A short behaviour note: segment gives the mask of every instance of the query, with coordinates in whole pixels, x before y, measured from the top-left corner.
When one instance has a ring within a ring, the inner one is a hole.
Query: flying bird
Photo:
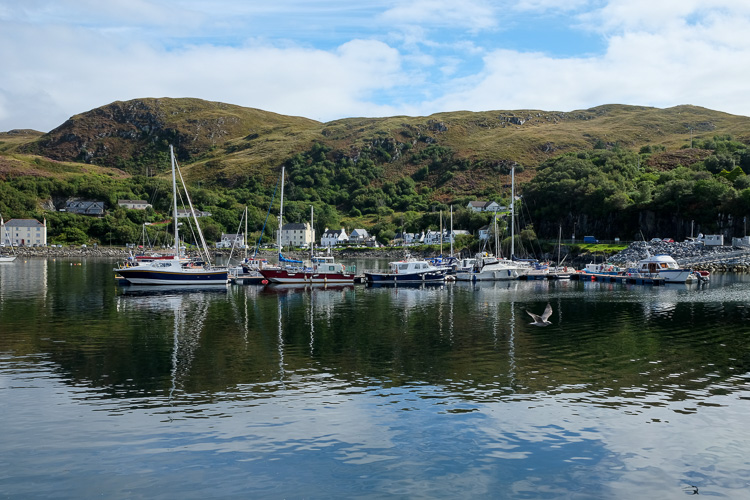
[[[537,315],[527,310],[526,312],[534,319],[534,322],[530,323],[531,325],[540,326],[538,327],[548,326],[552,324],[548,319],[552,313],[552,306],[548,303],[544,311],[541,316]]]

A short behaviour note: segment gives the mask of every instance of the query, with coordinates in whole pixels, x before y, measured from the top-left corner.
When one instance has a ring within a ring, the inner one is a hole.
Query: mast
[[[515,167],[513,166],[511,170],[512,183],[511,184],[511,250],[510,255],[511,261],[514,257],[514,244],[515,208],[515,204],[514,177]]]
[[[248,223],[248,208],[246,204],[245,211],[245,229],[243,237],[244,251],[244,256],[246,262],[247,260],[247,245]]]
[[[173,151],[173,147],[170,143],[169,147],[170,151],[171,167],[172,171],[173,189],[173,211],[174,233],[174,249],[176,258],[180,258],[179,232],[178,227],[177,202],[177,189],[174,152]]]
[[[442,222],[443,224],[442,217],[442,211],[441,209],[439,213],[440,225],[440,254],[442,258],[443,246],[443,227]]]
[[[284,183],[284,179],[285,167],[282,165],[281,182],[280,207],[278,229],[277,241],[279,257],[281,260],[281,236],[283,216],[283,205]]]
[[[495,210],[493,218],[493,233],[495,241],[495,249],[497,259],[501,258],[501,252],[499,239],[499,235],[497,225],[497,213]]]
[[[311,207],[311,215],[310,226],[311,232],[310,253],[311,263],[312,263],[314,255],[314,228],[313,230],[314,224],[314,208],[312,204]]]
[[[452,204],[450,208],[451,209],[450,216],[450,256],[453,257],[454,249],[453,245],[454,241],[453,226],[453,213]]]

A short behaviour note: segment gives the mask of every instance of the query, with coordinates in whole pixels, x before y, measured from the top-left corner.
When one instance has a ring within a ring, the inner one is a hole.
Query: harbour
[[[526,498],[680,498],[697,488],[700,494],[739,499],[748,486],[746,450],[750,436],[744,423],[750,406],[747,321],[750,316],[750,277],[717,273],[707,285],[642,286],[601,281],[545,280],[381,286],[349,285],[299,285],[172,287],[118,286],[113,282],[111,258],[28,259],[0,267],[0,377],[4,406],[2,490],[11,497],[204,498],[208,497],[325,498],[335,497]],[[549,327],[534,326],[528,312],[540,313],[548,303],[552,309]]]

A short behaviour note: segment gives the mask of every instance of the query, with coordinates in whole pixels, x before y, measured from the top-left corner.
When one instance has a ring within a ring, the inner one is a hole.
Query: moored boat
[[[177,216],[177,196],[176,163],[172,146],[170,144],[170,153],[172,170],[173,192],[174,254],[165,259],[156,259],[144,262],[129,263],[114,269],[118,280],[125,280],[128,284],[139,285],[215,285],[228,283],[228,273],[227,269],[214,268],[208,259],[208,252],[197,219],[193,217],[203,244],[206,261],[184,259],[180,254],[179,226]],[[190,197],[186,192],[186,197],[193,213]]]
[[[354,268],[347,268],[342,264],[334,262],[317,263],[309,267],[305,266],[293,267],[277,267],[261,269],[259,272],[271,283],[282,284],[354,284],[355,272]]]
[[[675,260],[670,255],[664,254],[657,254],[638,261],[636,267],[628,270],[632,274],[649,277],[656,277],[663,278],[666,283],[691,283],[699,280],[698,276],[691,268],[681,268]]]
[[[616,275],[623,274],[627,272],[628,268],[609,263],[601,263],[597,264],[593,263],[588,263],[590,264],[586,264],[582,272],[590,274],[611,275]]]
[[[386,271],[365,271],[364,275],[368,284],[386,284],[440,282],[445,281],[448,270],[447,268],[437,267],[424,260],[410,260],[394,261],[389,263],[389,269]]]

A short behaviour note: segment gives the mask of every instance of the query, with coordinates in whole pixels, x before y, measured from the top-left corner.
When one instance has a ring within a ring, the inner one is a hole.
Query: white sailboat
[[[456,278],[459,281],[500,281],[517,280],[521,276],[529,273],[530,267],[527,263],[514,261],[509,259],[490,257],[480,254],[475,257],[474,268],[469,271],[461,272],[457,273]],[[511,187],[511,257],[514,253],[514,227],[515,211],[514,168],[511,172],[512,179]],[[493,216],[494,232],[496,240],[496,246],[499,255],[499,237],[497,229],[497,215]]]
[[[215,285],[228,283],[228,269],[213,268],[209,259],[209,253],[189,196],[185,190],[186,198],[193,216],[204,251],[205,263],[198,263],[182,258],[180,245],[177,203],[177,168],[172,145],[170,145],[170,154],[172,171],[173,189],[174,250],[174,254],[171,259],[164,259],[141,263],[137,265],[126,265],[114,269],[115,273],[130,284],[137,285]],[[184,182],[180,173],[181,184],[185,186]]]
[[[0,215],[0,225],[3,229],[3,233],[0,237],[0,243],[10,246],[12,252],[15,253],[14,249],[3,219]],[[9,263],[15,261],[17,255],[12,255],[8,254],[0,253],[0,263]]]

